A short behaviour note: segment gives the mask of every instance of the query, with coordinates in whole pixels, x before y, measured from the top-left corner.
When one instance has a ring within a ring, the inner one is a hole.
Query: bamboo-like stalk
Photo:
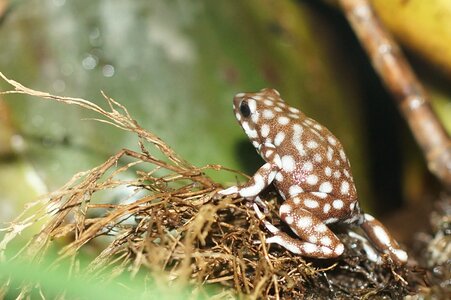
[[[388,31],[379,20],[368,0],[339,0],[340,6],[370,58],[374,67],[386,86],[394,96],[401,112],[407,121],[414,136],[421,148],[426,158],[429,170],[438,177],[447,188],[451,188],[451,140],[430,104],[429,97],[410,66],[405,57]]]

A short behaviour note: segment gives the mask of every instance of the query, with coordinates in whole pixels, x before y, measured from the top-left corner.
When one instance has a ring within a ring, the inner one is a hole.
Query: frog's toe
[[[229,187],[229,188],[218,191],[218,194],[225,196],[235,194],[239,193],[238,192],[238,187],[236,186],[231,186],[233,187]]]
[[[398,265],[402,265],[407,263],[408,257],[407,252],[401,249],[390,248],[388,251],[390,256],[394,262],[398,264]]]
[[[254,202],[257,206],[258,204],[259,208],[263,209],[263,212],[265,215],[269,213],[269,209],[267,203],[264,201],[258,196],[254,199],[253,203]]]

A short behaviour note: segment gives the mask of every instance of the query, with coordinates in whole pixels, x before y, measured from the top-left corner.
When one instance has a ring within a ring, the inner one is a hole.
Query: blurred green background
[[[233,94],[269,87],[278,89],[286,101],[327,126],[343,143],[351,162],[355,179],[363,206],[379,213],[393,213],[407,203],[411,205],[435,188],[416,145],[392,101],[375,74],[346,21],[335,7],[319,1],[259,0],[212,1],[204,0],[100,0],[96,1],[45,0],[15,1],[0,0],[0,69],[6,76],[32,88],[60,95],[85,98],[106,107],[99,90],[125,105],[141,126],[157,134],[183,157],[195,165],[218,164],[252,173],[262,162],[238,125],[231,110]],[[94,167],[122,148],[137,149],[137,137],[107,125],[82,119],[96,116],[79,108],[17,95],[11,95],[0,98],[0,223],[9,220],[18,213],[26,202],[65,183],[74,173]],[[450,17],[451,5],[445,1],[430,1],[428,12],[418,6],[418,1],[374,1],[383,17],[389,19],[396,10],[405,15],[391,26],[397,34],[434,97],[434,105],[450,129],[450,66],[429,54],[422,48],[432,44],[441,51],[443,56],[451,57],[451,49],[436,47],[436,40],[451,46],[450,18],[436,18],[435,10]],[[422,28],[421,42],[411,42],[407,34],[412,18],[416,27]],[[225,183],[234,183],[235,177],[226,173],[211,173],[214,178]],[[1,91],[9,88],[5,82],[0,82]],[[443,32],[435,34],[435,29],[443,27]]]

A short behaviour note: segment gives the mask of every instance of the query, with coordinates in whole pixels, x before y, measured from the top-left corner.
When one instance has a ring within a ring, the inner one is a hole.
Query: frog
[[[265,88],[258,92],[238,93],[233,99],[233,109],[236,118],[258,153],[265,162],[246,183],[218,191],[221,196],[238,195],[243,198],[250,200],[255,212],[272,236],[266,238],[266,243],[279,245],[297,255],[319,259],[333,259],[341,256],[345,249],[344,245],[333,231],[329,228],[329,224],[347,224],[361,228],[373,246],[396,264],[402,265],[407,262],[408,256],[382,223],[368,213],[364,213],[360,207],[349,160],[339,140],[325,127],[296,108],[289,106],[275,89]],[[260,194],[272,183],[283,200],[278,213],[281,220],[288,225],[294,235],[283,231],[265,219],[265,214],[268,213],[267,203],[261,199]]]

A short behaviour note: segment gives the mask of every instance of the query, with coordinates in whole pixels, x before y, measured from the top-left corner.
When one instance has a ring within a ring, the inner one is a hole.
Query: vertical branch
[[[427,160],[429,170],[439,178],[446,187],[451,188],[451,139],[437,117],[430,104],[429,98],[401,51],[386,29],[381,23],[375,14],[368,0],[338,0],[349,22],[372,61],[373,66],[387,87],[397,100],[399,108],[409,125]]]

